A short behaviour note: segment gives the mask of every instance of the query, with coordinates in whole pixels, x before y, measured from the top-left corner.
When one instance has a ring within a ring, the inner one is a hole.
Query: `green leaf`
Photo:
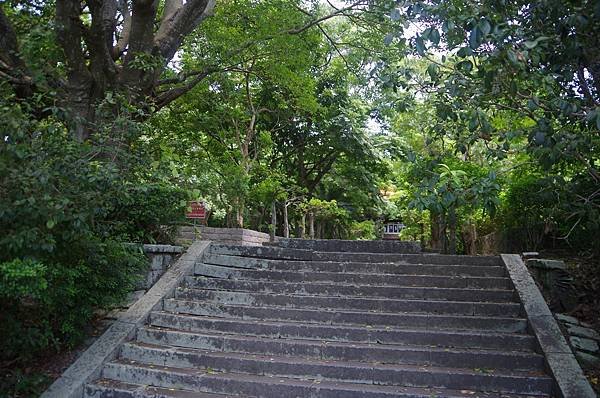
[[[439,74],[439,69],[438,65],[432,63],[428,66],[427,71],[428,73],[432,79],[436,79]]]
[[[479,125],[479,121],[476,115],[469,120],[469,122],[468,127],[470,131],[475,131]]]
[[[468,73],[472,71],[473,67],[473,65],[471,61],[467,60],[463,61],[462,61],[457,64],[458,69],[462,70]]]
[[[518,59],[516,53],[513,51],[508,49],[507,54],[509,61],[515,64],[519,63],[518,62]]]
[[[397,21],[400,20],[401,16],[400,10],[396,8],[391,11],[390,17],[393,21]]]
[[[46,226],[48,229],[52,229],[56,224],[55,220],[51,219],[46,222]]]
[[[430,39],[430,41],[436,45],[438,45],[440,41],[440,34],[437,29],[433,28],[432,28],[429,39]]]
[[[426,49],[423,38],[420,36],[419,35],[416,39],[416,49],[418,54],[424,57]]]
[[[538,145],[542,145],[545,141],[546,137],[544,133],[540,131],[539,131],[535,134],[534,138],[534,142]]]
[[[384,43],[387,47],[388,46],[392,43],[394,36],[394,34],[390,33],[386,35],[384,39]]]
[[[481,43],[482,37],[482,33],[481,29],[477,26],[471,30],[471,31],[469,39],[469,44],[470,48],[474,50],[478,48]]]
[[[470,48],[466,47],[461,47],[457,52],[457,56],[461,57],[459,58],[464,58],[468,56],[471,52]]]
[[[526,48],[531,49],[535,48],[537,46],[538,42],[539,41],[535,40],[533,41],[525,41],[524,44]]]
[[[529,99],[527,103],[527,105],[528,109],[533,110],[531,111],[538,109],[539,107],[538,103],[533,99]]]
[[[483,35],[488,35],[491,31],[491,25],[487,19],[484,19],[480,21],[479,26]]]

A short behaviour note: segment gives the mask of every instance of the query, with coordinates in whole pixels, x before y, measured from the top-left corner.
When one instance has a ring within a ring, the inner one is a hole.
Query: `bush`
[[[95,309],[118,304],[134,286],[136,276],[148,263],[141,250],[124,243],[160,238],[160,225],[183,213],[185,193],[172,189],[144,173],[148,168],[135,156],[114,158],[107,155],[107,148],[74,142],[62,124],[50,118],[39,121],[20,112],[17,106],[2,107],[0,102],[0,193],[0,298],[0,363],[9,363],[18,368],[19,364],[80,341]]]
[[[361,222],[352,222],[350,226],[350,239],[359,240],[373,240],[378,238],[378,236],[375,222],[370,220],[366,220]]]
[[[155,183],[128,187],[127,191],[115,199],[114,210],[110,213],[109,218],[114,221],[111,234],[126,236],[131,242],[150,243],[173,243],[176,231],[176,222],[185,221],[185,212],[189,198],[188,192],[182,189],[160,183]]]
[[[513,176],[504,196],[500,215],[509,250],[518,251],[561,247],[584,251],[597,256],[600,255],[600,240],[590,238],[600,235],[600,198],[597,193],[597,183],[587,174],[574,175],[568,179],[558,175],[542,175],[535,173]]]

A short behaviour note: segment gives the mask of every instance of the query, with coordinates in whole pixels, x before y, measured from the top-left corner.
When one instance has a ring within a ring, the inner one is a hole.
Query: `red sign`
[[[205,219],[206,217],[206,209],[203,201],[191,201],[190,204],[191,210],[192,211],[186,214],[186,218],[195,219]]]

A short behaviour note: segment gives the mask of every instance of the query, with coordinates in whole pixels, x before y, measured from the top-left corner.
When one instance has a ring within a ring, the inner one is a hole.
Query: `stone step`
[[[176,313],[227,318],[239,318],[250,320],[289,321],[307,323],[349,325],[371,325],[422,328],[468,330],[485,330],[491,332],[516,333],[527,333],[527,320],[520,318],[425,314],[372,312],[364,311],[309,309],[303,309],[283,307],[251,307],[247,306],[166,299],[164,303],[164,310]]]
[[[136,340],[140,343],[161,346],[168,346],[224,352],[269,356],[289,356],[328,361],[354,361],[448,367],[463,367],[468,363],[470,368],[539,371],[544,370],[544,357],[538,354],[518,352],[485,350],[465,350],[415,346],[393,346],[377,344],[344,343],[332,341],[319,341],[284,339],[277,339],[240,335],[204,334],[145,327],[138,331]]]
[[[167,349],[146,346],[139,350],[139,358],[145,360],[138,362],[133,358],[127,358],[106,364],[103,370],[103,377],[132,383],[201,390],[198,386],[206,377],[206,373],[239,374],[307,379],[307,375],[317,375],[319,380],[335,381],[346,383],[394,386],[429,387],[488,391],[527,394],[550,394],[552,386],[552,379],[532,373],[504,372],[495,371],[493,374],[480,370],[412,366],[406,365],[375,365],[348,362],[342,363],[319,361],[306,361],[301,359],[236,355],[229,353],[207,353],[195,350]],[[184,378],[177,377],[175,369],[180,370],[188,369]],[[162,374],[151,372],[158,365]],[[243,390],[237,389],[232,391],[244,394]],[[221,390],[213,389],[208,392],[224,392]],[[292,393],[281,396],[298,396]]]
[[[491,289],[512,290],[512,284],[509,278],[505,277],[450,276],[424,275],[402,275],[358,273],[310,272],[280,271],[249,269],[241,269],[200,263],[195,266],[195,275],[222,278],[258,280],[263,280],[277,282],[323,282],[370,285],[385,286],[432,286],[450,288],[474,288]]]
[[[387,327],[376,325],[353,326],[301,323],[278,321],[261,321],[185,315],[162,312],[154,312],[150,314],[149,324],[155,327],[168,328],[189,332],[239,334],[275,338],[285,338],[383,344],[394,344],[465,348],[498,349],[516,351],[533,351],[537,347],[535,339],[531,335],[470,330],[451,330]]]
[[[197,277],[186,279],[183,286],[188,288],[235,291],[242,292],[257,292],[279,294],[340,296],[368,297],[373,298],[379,297],[393,299],[399,298],[461,301],[508,302],[517,302],[516,292],[509,290],[490,290],[459,288],[417,287],[376,286],[362,285],[311,283],[296,283],[238,280],[215,278]]]
[[[456,265],[489,266],[503,266],[502,259],[498,256],[476,256],[454,255],[428,254],[390,254],[368,253],[350,253],[320,252],[316,251],[313,255],[312,260],[315,261],[355,262],[372,262],[376,263],[403,262],[417,264]]]
[[[275,245],[276,247],[296,249],[305,249],[317,251],[332,252],[347,252],[354,253],[358,252],[375,253],[418,253],[422,251],[419,243],[414,241],[380,240],[344,240],[330,239],[326,240],[314,239],[301,239],[279,238]]]
[[[342,273],[349,272],[406,275],[428,275],[498,277],[506,276],[506,269],[501,266],[453,265],[419,264],[371,262],[366,263],[356,259],[350,262],[305,261],[287,260],[277,260],[214,254],[203,255],[202,262],[206,264],[218,265],[237,268],[264,269],[288,271],[333,272],[338,272]]]
[[[105,369],[105,373],[110,374],[123,378],[130,374],[129,380],[136,379],[137,385],[143,386],[153,383],[159,384],[174,390],[186,386],[200,392],[210,391],[225,394],[229,397],[236,397],[240,394],[257,398],[280,398],[284,397],[309,398],[429,398],[435,397],[454,398],[500,398],[499,394],[486,393],[480,394],[474,391],[408,387],[386,386],[332,382],[326,380],[298,379],[241,374],[224,374],[212,372],[199,372],[188,369],[179,369],[163,367],[159,368],[141,364],[136,365],[115,363],[110,369]],[[129,395],[102,395],[93,398],[129,398]],[[501,398],[524,398],[524,395],[502,394]]]
[[[363,262],[400,262],[416,264],[459,265],[502,266],[503,264],[498,256],[466,256],[431,254],[407,254],[391,253],[387,254],[367,253],[315,252],[311,250],[260,246],[246,246],[232,245],[212,244],[209,249],[209,253],[234,256],[253,257],[269,259],[304,260],[309,261],[313,260],[328,261],[364,261],[357,258],[368,259]],[[346,258],[346,260],[340,260],[340,257]]]
[[[186,390],[156,387],[145,385],[126,383],[114,380],[106,379],[100,379],[91,384],[86,385],[83,397],[86,398],[138,398],[142,397],[147,398],[224,398],[233,397],[229,394],[226,395],[222,394],[197,392]],[[240,396],[235,394],[235,397],[243,398]]]
[[[193,301],[204,301],[225,304],[231,304],[255,306],[277,306],[301,308],[326,309],[347,309],[369,311],[426,313],[518,317],[522,311],[520,303],[494,302],[476,302],[437,300],[363,298],[357,297],[343,297],[315,296],[284,294],[272,294],[222,291],[199,289],[176,288],[175,293],[175,298]]]
[[[312,261],[313,254],[313,250],[301,249],[290,249],[273,246],[251,246],[231,245],[212,243],[208,250],[208,253],[248,257],[255,257],[267,259],[303,260]]]

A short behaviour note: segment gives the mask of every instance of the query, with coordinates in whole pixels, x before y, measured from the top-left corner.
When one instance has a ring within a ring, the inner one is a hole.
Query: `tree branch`
[[[156,98],[156,105],[158,109],[160,109],[176,99],[187,93],[208,76],[220,70],[208,69],[202,72],[197,73],[193,79],[185,84],[172,89],[161,94]]]
[[[343,14],[349,11],[353,10],[357,7],[361,5],[368,5],[368,0],[360,0],[346,7],[337,9],[328,14],[316,19],[309,22],[303,26],[285,31],[284,33],[293,34],[297,34],[301,33],[318,24],[327,20]]]
[[[56,21],[57,39],[65,54],[67,65],[71,73],[87,75],[85,58],[82,49],[82,38],[84,30],[80,17],[82,12],[81,3],[75,0],[57,0],[56,5]]]
[[[125,50],[129,43],[129,39],[131,28],[131,14],[127,0],[119,0],[118,5],[118,9],[123,19],[123,22],[120,34],[117,43],[113,49],[113,53],[112,55],[115,60],[119,58]]]
[[[17,38],[11,23],[6,16],[2,8],[0,6],[0,66],[3,71],[3,74],[13,86],[18,96],[24,98],[32,94],[32,81],[27,67],[25,63],[19,55],[19,51]]]
[[[168,61],[172,59],[178,49],[186,36],[190,33],[206,18],[212,14],[216,0],[188,0],[185,4],[169,15],[163,20],[155,37],[154,44],[164,59]]]
[[[113,59],[113,49],[114,33],[116,28],[117,0],[88,0],[88,4],[92,18],[91,26],[84,36],[87,46],[90,58],[90,68],[97,84],[103,87],[110,85],[114,82],[117,71],[115,63]]]

